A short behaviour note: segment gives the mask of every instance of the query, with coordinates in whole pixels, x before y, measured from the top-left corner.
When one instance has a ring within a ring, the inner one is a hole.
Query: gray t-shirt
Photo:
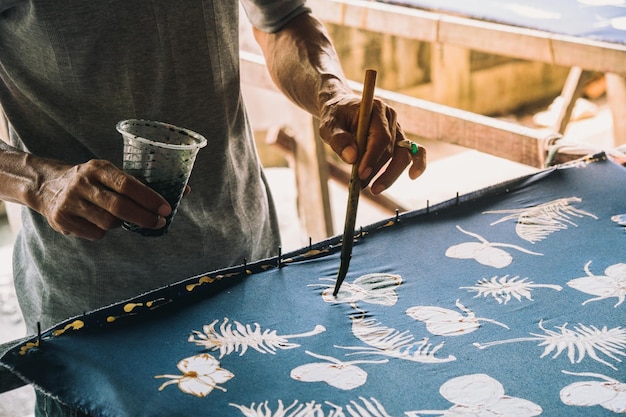
[[[183,201],[169,231],[164,237],[150,238],[119,229],[108,232],[104,239],[94,242],[61,235],[50,228],[45,218],[31,210],[23,210],[23,225],[14,250],[14,275],[20,302],[30,333],[40,321],[44,329],[66,318],[208,271],[276,255],[280,239],[272,205],[256,152],[240,91],[238,48],[238,2],[234,0],[100,0],[96,1],[0,0],[0,101],[10,123],[12,145],[37,155],[79,164],[94,158],[105,159],[121,165],[122,139],[115,129],[116,122],[132,117],[163,121],[196,131],[208,138],[208,145],[199,152],[190,181],[192,191]],[[250,20],[259,28],[274,32],[293,16],[306,11],[304,0],[284,1],[243,1]]]

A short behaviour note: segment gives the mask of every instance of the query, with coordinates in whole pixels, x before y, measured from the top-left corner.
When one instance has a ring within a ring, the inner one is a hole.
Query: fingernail
[[[364,180],[368,179],[372,173],[372,171],[373,171],[371,167],[367,167],[363,172],[362,176],[361,174],[361,179]]]
[[[158,208],[157,212],[160,216],[165,217],[171,214],[171,207],[165,203]]]
[[[378,185],[373,186],[371,190],[373,194],[377,194],[375,195],[382,193],[386,188],[386,186],[381,184],[376,184]]]
[[[157,228],[161,228],[165,226],[166,222],[166,220],[165,218],[160,216],[158,219],[157,224]]]
[[[351,146],[346,146],[343,150],[341,154],[342,159],[346,162],[349,163],[353,163],[355,162],[357,157],[357,153],[355,148]]]

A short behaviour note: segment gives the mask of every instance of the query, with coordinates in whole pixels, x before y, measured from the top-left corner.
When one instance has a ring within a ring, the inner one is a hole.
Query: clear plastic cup
[[[167,217],[165,226],[159,229],[151,229],[143,228],[128,222],[123,222],[123,228],[147,236],[161,236],[168,231],[177,210],[195,161],[197,152],[208,143],[206,138],[199,134],[187,129],[161,122],[137,119],[121,120],[115,127],[122,134],[124,142],[123,161],[123,171],[132,175],[164,197],[172,208],[171,214]]]

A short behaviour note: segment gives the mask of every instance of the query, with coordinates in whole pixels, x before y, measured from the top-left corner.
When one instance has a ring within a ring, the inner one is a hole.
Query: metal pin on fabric
[[[395,209],[395,223],[399,222],[400,218],[399,220],[399,209]]]
[[[41,323],[39,322],[37,322],[37,346],[41,347],[41,343],[42,339],[41,334]]]
[[[277,262],[278,268],[282,268],[283,264],[282,263],[282,247],[280,246],[278,247],[278,251]]]

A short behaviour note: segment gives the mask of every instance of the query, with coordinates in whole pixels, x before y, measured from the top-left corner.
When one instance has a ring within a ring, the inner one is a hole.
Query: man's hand
[[[371,180],[376,177],[371,187],[372,194],[379,194],[389,187],[402,173],[410,163],[409,174],[410,178],[415,179],[421,175],[426,169],[426,149],[420,146],[417,153],[413,156],[406,148],[397,146],[397,143],[405,139],[402,129],[396,121],[396,115],[395,110],[376,98],[373,107],[367,143],[361,159],[358,172],[364,187],[368,185]],[[357,95],[341,95],[330,100],[323,104],[320,117],[320,136],[341,158],[346,163],[353,164],[357,162],[359,156],[356,144],[355,134],[357,127],[360,99]]]
[[[44,175],[37,186],[33,208],[45,216],[53,229],[66,235],[73,235],[90,240],[97,240],[103,238],[107,230],[119,227],[124,220],[142,227],[157,229],[165,225],[165,217],[171,213],[171,208],[165,199],[135,178],[123,172],[108,161],[100,160],[93,160],[74,166],[47,161]]]
[[[267,33],[255,28],[253,33],[263,52],[268,69],[276,85],[288,98],[320,120],[320,136],[346,163],[353,164],[359,160],[355,137],[361,98],[353,93],[344,75],[335,49],[321,21],[307,13],[302,13],[291,20],[276,33]],[[366,148],[359,163],[359,174],[364,187],[374,178],[371,189],[372,193],[379,194],[390,186],[410,163],[409,176],[415,180],[426,169],[426,151],[421,146],[414,156],[406,148],[395,145],[406,138],[397,122],[395,110],[375,98]]]

